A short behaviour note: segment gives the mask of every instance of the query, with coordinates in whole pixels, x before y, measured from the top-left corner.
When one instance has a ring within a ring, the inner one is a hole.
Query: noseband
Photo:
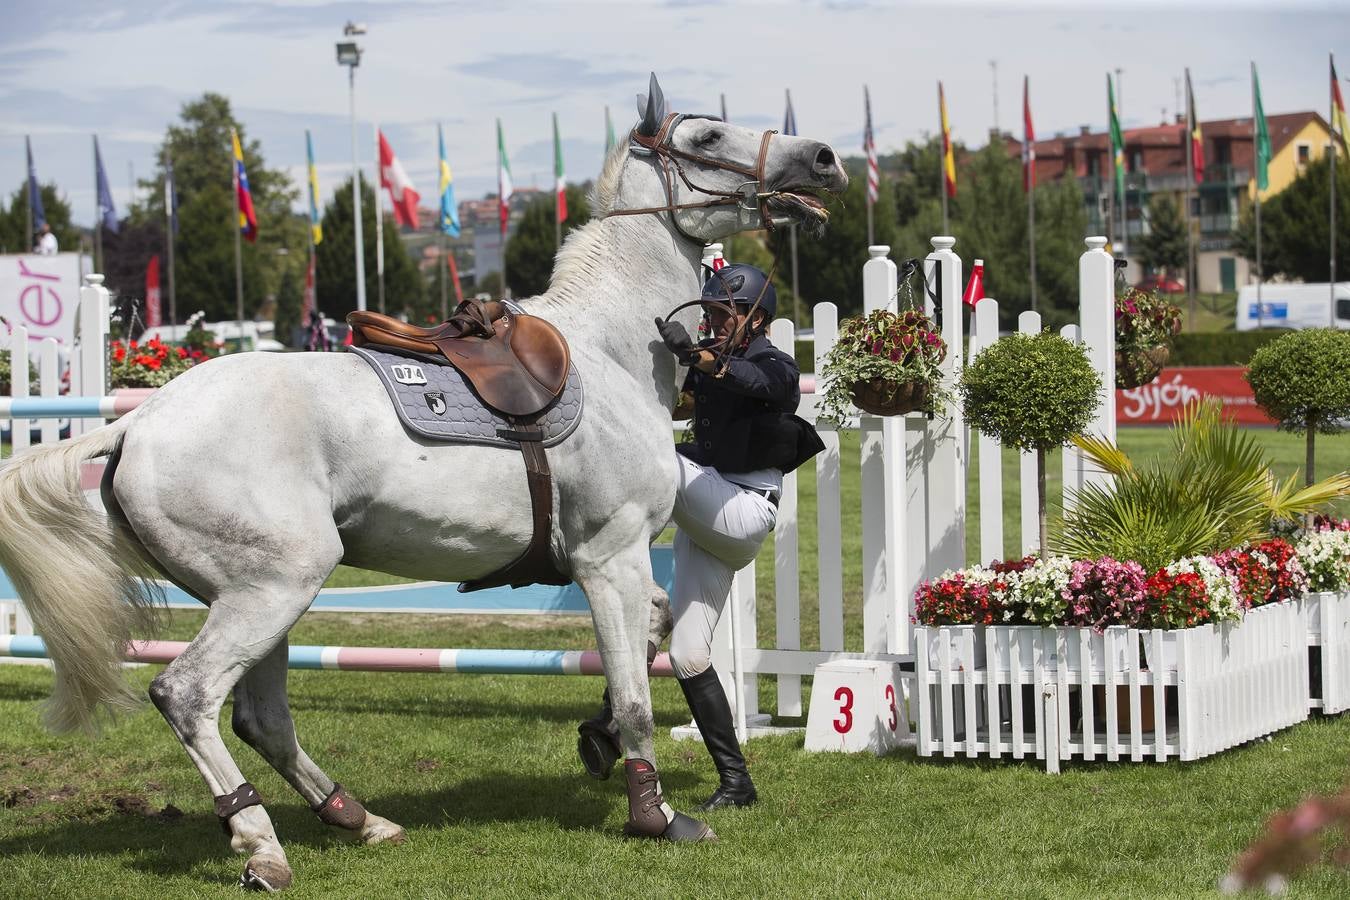
[[[679,123],[692,116],[671,112],[665,118],[655,135],[648,137],[634,129],[629,136],[633,151],[654,157],[660,163],[665,175],[664,186],[667,198],[666,206],[613,210],[605,216],[634,215],[670,212],[677,230],[684,234],[672,214],[679,210],[708,208],[732,205],[751,211],[759,211],[764,229],[771,231],[775,229],[768,208],[768,200],[777,193],[765,190],[765,167],[771,139],[777,130],[763,131],[755,169],[679,150],[671,144],[674,130]],[[680,160],[692,162],[710,168],[733,172],[747,176],[751,180],[744,183],[734,192],[714,190],[696,185],[687,174]],[[718,198],[701,202],[676,204],[673,193],[672,167],[689,190]],[[692,240],[699,240],[686,234]]]

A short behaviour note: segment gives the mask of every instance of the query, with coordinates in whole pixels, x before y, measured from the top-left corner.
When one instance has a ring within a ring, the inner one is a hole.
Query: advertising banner
[[[1117,425],[1166,425],[1175,420],[1186,406],[1207,397],[1217,398],[1223,405],[1225,416],[1240,424],[1267,425],[1276,424],[1256,405],[1252,391],[1244,377],[1245,368],[1238,366],[1226,367],[1200,367],[1164,368],[1158,378],[1150,384],[1130,390],[1116,390]]]
[[[0,255],[0,314],[10,325],[23,325],[28,329],[30,342],[52,337],[67,348],[73,343],[81,279],[81,254],[71,252],[52,255]]]

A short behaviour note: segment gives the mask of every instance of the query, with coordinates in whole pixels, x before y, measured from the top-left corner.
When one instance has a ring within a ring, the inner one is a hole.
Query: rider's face
[[[733,315],[725,308],[718,306],[710,306],[709,311],[709,316],[711,332],[713,336],[719,339],[724,339],[730,336],[733,332],[744,320],[744,315]]]

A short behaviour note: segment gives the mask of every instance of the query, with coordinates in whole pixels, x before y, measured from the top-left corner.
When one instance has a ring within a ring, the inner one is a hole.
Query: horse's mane
[[[597,261],[603,248],[599,228],[604,216],[613,209],[618,193],[622,170],[630,155],[627,141],[619,141],[607,156],[600,175],[590,193],[591,221],[570,233],[557,253],[548,291],[560,299],[568,293],[568,287]]]
[[[601,173],[593,189],[590,199],[593,215],[598,216],[611,211],[617,195],[621,172],[629,156],[629,149],[627,141],[618,141],[608,154],[602,168]]]

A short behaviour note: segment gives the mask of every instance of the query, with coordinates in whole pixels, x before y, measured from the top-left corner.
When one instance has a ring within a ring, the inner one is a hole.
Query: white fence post
[[[844,651],[842,540],[842,507],[840,489],[840,436],[836,428],[817,422],[818,432],[825,448],[816,458],[817,524],[818,539],[817,550],[820,649],[826,651]],[[831,302],[816,304],[813,320],[815,342],[814,346],[817,402],[824,389],[820,374],[824,367],[826,357],[837,341],[838,327],[838,308]]]
[[[28,329],[21,325],[13,325],[10,334],[10,362],[11,374],[10,397],[28,397],[30,392]],[[11,450],[16,452],[29,446],[31,422],[26,419],[12,418],[10,422]]]
[[[913,593],[920,581],[965,566],[965,422],[959,402],[955,399],[963,362],[964,311],[961,301],[962,261],[953,250],[955,239],[947,236],[932,237],[933,252],[924,259],[925,311],[941,324],[941,335],[949,350],[941,366],[944,387],[954,396],[944,415],[930,420],[923,416],[910,416],[910,430],[916,433],[908,443],[920,451],[906,454],[908,558],[904,584],[905,611],[902,617],[906,630],[897,634],[899,652],[908,652],[908,623]]]
[[[1079,258],[1079,286],[1081,338],[1093,367],[1103,379],[1102,397],[1095,416],[1088,429],[1090,433],[1114,443],[1116,438],[1115,373],[1115,332],[1114,259],[1105,249],[1106,238],[1098,236],[1085,238],[1087,249]],[[1108,486],[1111,482],[1110,475],[1084,460],[1080,468],[1082,482]]]
[[[1004,557],[1003,534],[1002,447],[993,436],[980,433],[978,441],[978,476],[980,503],[980,562],[986,564]],[[971,360],[980,351],[992,345],[998,338],[999,323],[998,302],[987,296],[977,304],[975,333],[972,337]]]
[[[1020,496],[1021,548],[1022,556],[1039,552],[1039,522],[1037,498],[1037,474],[1036,457],[1034,451],[1021,451],[1020,456]],[[1018,318],[1018,332],[1025,334],[1037,334],[1041,331],[1042,323],[1040,313],[1033,311],[1023,311]]]
[[[59,396],[60,380],[58,344],[55,338],[45,338],[39,344],[39,355],[38,366],[40,395],[45,398]],[[40,421],[40,438],[43,443],[53,443],[59,440],[60,422],[57,418],[45,418]]]
[[[776,649],[801,650],[799,578],[798,479],[796,471],[785,474],[776,520],[774,545]],[[793,675],[780,675],[777,680],[777,709],[780,716],[802,716],[801,677]],[[791,354],[795,347],[795,329],[792,320],[776,319],[770,327],[770,340],[777,347]]]
[[[905,582],[904,531],[905,424],[903,420],[892,417],[881,418],[860,414],[864,603],[863,618],[864,652],[906,652],[907,642],[896,649],[890,646],[893,631],[907,635],[909,627],[903,604],[902,587]],[[864,313],[893,306],[899,278],[896,266],[888,257],[889,246],[869,246],[869,259],[863,266]]]
[[[85,275],[86,284],[81,288],[79,309],[77,315],[77,346],[72,356],[72,370],[71,393],[80,396],[104,397],[107,393],[106,365],[108,328],[110,311],[108,290],[103,287],[103,274]],[[102,418],[72,419],[70,435],[74,436],[102,425]]]

